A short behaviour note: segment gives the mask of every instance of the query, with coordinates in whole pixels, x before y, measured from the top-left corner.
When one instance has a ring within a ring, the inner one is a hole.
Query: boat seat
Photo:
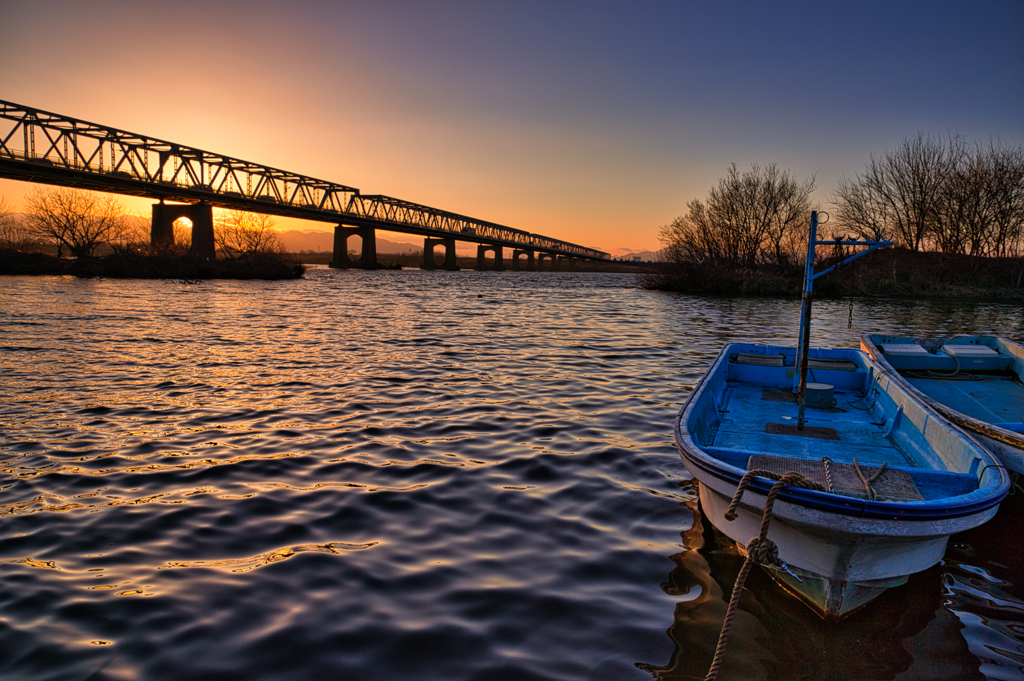
[[[888,343],[881,345],[883,352],[888,355],[927,357],[931,355],[927,350],[917,343]]]
[[[785,367],[785,356],[781,354],[769,355],[757,353],[737,353],[730,356],[730,361],[737,364],[760,366],[781,367]]]
[[[958,357],[969,357],[973,358],[984,357],[998,357],[999,353],[995,350],[986,346],[978,345],[965,345],[947,344],[942,346],[942,350],[948,355]]]
[[[851,361],[840,359],[808,358],[808,368],[814,370],[824,370],[854,372],[858,370],[858,366]]]
[[[747,470],[764,470],[780,475],[794,471],[807,478],[828,487],[825,464],[822,460],[813,460],[756,454],[749,457],[747,463]],[[876,493],[875,501],[907,501],[924,500],[911,475],[906,471],[887,467],[883,473],[871,484]],[[833,487],[832,492],[840,495],[866,499],[867,495],[864,485],[858,476],[854,465],[832,461],[830,465]],[[878,471],[878,467],[861,466],[861,472],[869,478]]]

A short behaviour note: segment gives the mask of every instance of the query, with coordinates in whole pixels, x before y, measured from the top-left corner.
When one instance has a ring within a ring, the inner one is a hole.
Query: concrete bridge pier
[[[424,244],[422,269],[427,270],[443,269],[447,271],[459,271],[456,259],[455,239],[450,237],[438,238],[434,238],[426,237]],[[437,246],[443,246],[445,250],[445,255],[444,264],[439,267],[434,260],[434,248]]]
[[[475,269],[478,271],[504,271],[503,250],[501,246],[496,245],[478,244],[477,265]],[[491,251],[494,255],[494,263],[489,267],[486,262],[486,254]]]
[[[569,256],[558,255],[555,259],[553,269],[560,271],[575,271],[576,267],[576,258]]]
[[[557,263],[555,254],[545,252],[537,253],[537,270],[539,271],[543,269],[545,261],[548,263],[548,269],[551,271],[557,271]]]
[[[513,271],[518,271],[524,268],[520,268],[520,256],[525,255],[527,259],[525,270],[528,271],[536,271],[537,269],[534,251],[529,249],[514,249],[512,257],[512,267]]]
[[[371,227],[352,227],[339,224],[335,227],[334,236],[333,255],[328,267],[340,269],[377,269],[375,233],[375,229]],[[362,243],[360,258],[354,262],[348,255],[348,238],[352,236],[359,236]]]
[[[181,218],[188,218],[192,224],[192,240],[189,254],[198,258],[210,260],[215,259],[215,244],[213,224],[212,205],[202,202],[192,205],[167,205],[162,201],[152,206],[151,237],[151,245],[158,250],[164,250],[174,246],[173,222]]]

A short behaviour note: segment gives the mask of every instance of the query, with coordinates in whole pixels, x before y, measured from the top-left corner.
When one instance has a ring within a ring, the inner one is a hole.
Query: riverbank
[[[859,296],[865,297],[982,299],[1007,302],[1024,301],[1024,258],[988,258],[932,252],[913,252],[906,249],[888,248],[864,257],[816,281],[814,287],[816,298]],[[788,297],[800,297],[803,278],[803,266],[740,268],[722,266],[666,263],[644,271],[638,278],[641,288],[707,295],[742,295]],[[824,261],[815,268],[819,272],[832,263]]]
[[[606,273],[639,273],[643,271],[643,266],[621,261],[597,261],[580,259],[572,268],[560,270],[567,271]],[[412,253],[378,253],[377,261],[381,269],[394,269],[403,268],[422,269],[423,257],[421,251]],[[334,259],[331,252],[298,252],[288,254],[303,264],[317,264],[328,265]],[[458,256],[455,261],[460,270],[474,270],[477,265],[477,258],[473,256]],[[505,268],[508,272],[512,270],[512,260],[505,258]],[[351,259],[358,259],[358,254],[350,254]],[[543,271],[548,271],[549,265],[545,264]]]
[[[104,256],[66,259],[43,253],[0,249],[0,275],[68,275],[80,277],[130,278],[141,279],[293,279],[303,276],[305,266],[285,255],[271,254],[252,254],[233,259],[202,260],[183,255],[124,253],[116,253]]]

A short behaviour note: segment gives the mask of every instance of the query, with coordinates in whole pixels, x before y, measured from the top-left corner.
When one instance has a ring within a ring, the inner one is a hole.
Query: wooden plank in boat
[[[853,372],[858,370],[858,366],[851,361],[839,359],[809,358],[807,366],[812,370],[823,370],[838,371]]]
[[[838,434],[833,428],[823,427],[817,427],[805,426],[802,430],[794,424],[767,423],[765,427],[765,432],[770,434],[783,435],[829,440],[841,440]]]
[[[762,388],[761,400],[766,401],[796,403],[797,401],[797,395],[791,390],[786,390],[770,388]]]
[[[798,437],[790,437],[766,434],[762,429],[757,432],[719,431],[714,440],[714,447],[757,452],[774,455],[816,459],[826,456],[839,461],[848,461],[855,456],[863,465],[880,465],[883,461],[892,466],[914,467],[918,465],[911,461],[889,441],[882,439],[874,445],[856,443],[845,439],[840,441]]]
[[[780,354],[769,355],[757,353],[738,353],[729,357],[733,363],[758,366],[785,367],[785,359],[784,355]]]

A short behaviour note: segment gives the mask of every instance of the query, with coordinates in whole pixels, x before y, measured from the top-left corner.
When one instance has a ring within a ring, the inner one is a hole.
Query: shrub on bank
[[[259,253],[243,255],[237,258],[208,261],[181,255],[165,254],[146,255],[141,253],[123,252],[101,257],[86,257],[68,260],[46,254],[0,249],[0,274],[57,275],[71,275],[81,277],[160,279],[291,279],[301,277],[305,271],[305,267],[290,257],[274,253]]]
[[[864,257],[816,281],[814,287],[816,297],[866,296],[871,297],[982,298],[1024,302],[1024,258],[989,258],[957,254],[930,252],[914,252],[905,248],[887,248]],[[803,281],[803,268],[774,266],[734,267],[723,265],[684,263],[662,263],[638,275],[638,283],[642,288],[705,295],[751,295],[800,297]],[[816,272],[834,264],[830,258],[818,262]]]

